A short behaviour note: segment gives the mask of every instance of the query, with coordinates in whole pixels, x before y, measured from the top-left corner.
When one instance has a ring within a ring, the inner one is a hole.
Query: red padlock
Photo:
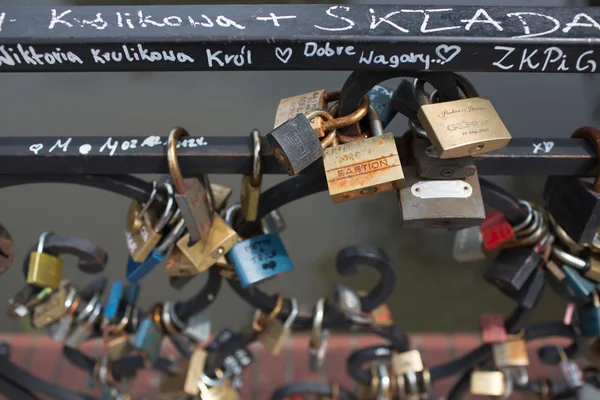
[[[486,215],[484,222],[480,225],[480,229],[482,236],[483,245],[487,251],[492,251],[499,248],[506,243],[513,239],[515,235],[511,225],[500,211],[494,210]]]

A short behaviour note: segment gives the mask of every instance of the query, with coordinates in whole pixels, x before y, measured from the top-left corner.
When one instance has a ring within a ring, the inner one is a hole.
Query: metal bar
[[[33,7],[14,6],[0,7],[0,72],[134,71],[235,70],[447,70],[458,71],[595,73],[600,56],[600,9],[565,7],[511,7],[358,5],[205,5],[199,6],[137,6]]]
[[[153,136],[145,137],[117,136],[113,137],[21,137],[0,137],[0,174],[155,174],[168,173],[166,151],[166,137]],[[590,175],[598,165],[598,159],[594,148],[584,139],[565,139],[551,140],[540,138],[516,138],[505,148],[498,151],[483,154],[473,157],[481,175]],[[248,137],[196,137],[183,139],[179,142],[178,157],[182,171],[186,174],[252,174],[252,147]],[[284,171],[271,154],[267,142],[263,141],[262,171],[266,174],[284,174]],[[398,137],[397,144],[402,145]],[[322,171],[317,167],[313,171]]]

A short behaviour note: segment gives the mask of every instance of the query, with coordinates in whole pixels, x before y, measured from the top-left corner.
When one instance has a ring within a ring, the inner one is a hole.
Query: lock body
[[[214,208],[216,212],[221,212],[227,205],[227,203],[232,193],[232,189],[228,187],[218,184],[210,183],[210,190],[211,190],[214,202]]]
[[[595,338],[600,337],[600,308],[593,305],[586,305],[581,307],[579,312],[580,318],[580,327],[581,333],[583,337],[591,338]]]
[[[392,365],[394,372],[397,376],[403,375],[412,372],[419,372],[424,370],[424,366],[420,352],[417,350],[411,350],[406,352],[398,353],[394,353],[392,356]]]
[[[293,270],[293,265],[278,234],[273,233],[269,234],[256,236],[240,242],[235,245],[228,254],[229,259],[233,265],[240,281],[241,287],[247,287],[275,276],[281,273]]]
[[[175,247],[172,251],[169,259],[166,266],[166,270],[168,275],[172,277],[182,277],[191,276],[195,275],[199,273],[194,265],[183,253],[179,247]]]
[[[118,333],[106,338],[106,353],[110,361],[111,360],[117,360],[125,356],[130,353],[133,349],[131,337],[124,332]]]
[[[511,340],[501,343],[496,343],[492,344],[492,348],[494,363],[497,368],[522,367],[528,366],[529,362],[526,344],[524,340],[520,339],[518,340]]]
[[[30,254],[29,265],[27,279],[27,283],[33,285],[40,287],[46,287],[56,289],[59,287],[62,275],[62,260],[59,258],[50,254],[35,251]]]
[[[382,135],[346,143],[342,145],[329,147],[324,150],[323,159],[330,195],[333,202],[338,203],[392,190],[402,185],[404,178],[404,174],[393,134],[387,133]]]
[[[476,168],[471,157],[449,158],[439,158],[433,146],[426,140],[422,138],[415,137],[412,144],[419,175],[420,177],[430,179],[460,179],[472,176],[476,173]]]
[[[198,178],[188,178],[183,180],[187,190],[185,193],[175,193],[174,197],[185,223],[185,225],[192,241],[197,241],[208,234],[211,228],[214,211],[209,192],[203,182]]]
[[[290,328],[286,328],[280,320],[274,319],[265,325],[264,329],[259,333],[258,338],[263,345],[271,354],[275,355],[279,354],[288,337],[290,336],[291,332]]]
[[[163,336],[163,334],[156,325],[152,318],[146,317],[141,322],[135,335],[133,342],[133,348],[140,351],[152,364],[156,361],[160,352],[160,348]]]
[[[597,255],[592,255],[589,260],[588,263],[588,267],[586,271],[584,273],[585,277],[588,278],[597,283],[600,283],[600,257]]]
[[[422,105],[417,116],[434,147],[439,158],[456,158],[470,156],[475,154],[493,151],[505,147],[511,139],[509,132],[489,100],[482,97],[475,97],[452,101]]]
[[[64,288],[61,287],[50,295],[48,299],[34,307],[32,322],[34,327],[39,328],[49,325],[57,321],[66,315],[67,311],[65,304],[67,294]]]
[[[487,256],[483,250],[482,233],[478,226],[471,226],[473,227],[464,228],[459,230],[455,233],[453,249],[453,259],[458,262],[461,263],[471,262],[484,260]]]
[[[544,190],[545,207],[552,216],[556,222],[565,232],[568,236],[580,245],[584,245],[592,243],[600,227],[600,194],[594,192],[590,181],[574,177],[560,176],[551,176],[547,178]]]
[[[587,297],[595,290],[596,284],[590,280],[580,275],[574,268],[567,265],[563,265],[562,270],[565,275],[565,282],[574,294],[579,297]]]
[[[273,154],[276,159],[285,169],[289,176],[296,175],[323,156],[323,148],[318,137],[314,132],[310,122],[304,114],[298,114],[275,129],[266,135],[267,140],[271,147]]]
[[[147,258],[142,262],[137,262],[130,256],[127,263],[126,276],[127,281],[132,284],[137,284],[140,280],[154,269],[164,258],[156,249],[153,249]]]
[[[470,381],[470,391],[472,394],[489,396],[502,396],[505,392],[505,381],[504,374],[500,371],[480,371],[476,370],[471,372]]]
[[[124,287],[123,283],[118,281],[114,281],[111,286],[105,305],[103,312],[103,317],[105,321],[111,321],[116,318],[117,313],[121,304],[122,297],[124,293]]]
[[[323,89],[287,98],[281,100],[277,108],[274,126],[276,128],[293,118],[298,114],[303,114],[313,109],[326,109],[327,105],[326,96],[326,91]],[[318,116],[309,121],[311,126],[317,137],[324,137],[325,133],[322,128],[323,121],[322,117]]]
[[[464,228],[481,225],[485,218],[485,212],[477,173],[462,180],[425,180],[419,177],[415,167],[404,168],[405,178],[405,186],[397,190],[398,196],[399,208],[403,226],[414,228]]]
[[[189,318],[187,325],[183,332],[184,335],[189,337],[200,343],[204,342],[210,338],[211,330],[211,323],[210,314],[205,311],[196,314]]]
[[[190,236],[187,234],[177,241],[177,246],[181,251],[192,263],[198,273],[204,272],[211,267],[239,241],[239,237],[235,231],[218,215],[214,213],[213,220],[213,224],[208,235],[197,242],[190,245]]]
[[[160,238],[154,233],[153,226],[159,220],[156,214],[151,208],[143,212],[144,204],[137,201],[133,201],[130,206],[126,215],[125,230],[127,245],[131,258],[137,262],[143,262],[159,242]]]
[[[502,250],[487,269],[484,278],[489,282],[506,291],[518,291],[523,287],[541,261],[540,255],[533,248],[517,247]]]

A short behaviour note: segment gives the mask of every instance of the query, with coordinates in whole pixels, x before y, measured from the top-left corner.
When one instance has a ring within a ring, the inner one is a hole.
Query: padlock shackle
[[[183,195],[189,190],[185,184],[179,164],[177,156],[177,143],[179,138],[183,136],[189,136],[188,131],[182,127],[175,127],[170,132],[168,136],[167,149],[167,162],[169,171],[176,193]]]
[[[262,175],[261,171],[262,159],[261,154],[262,150],[261,141],[261,135],[259,130],[253,129],[250,135],[252,140],[253,152],[252,182],[251,183],[253,187],[257,187],[261,184],[262,180]]]

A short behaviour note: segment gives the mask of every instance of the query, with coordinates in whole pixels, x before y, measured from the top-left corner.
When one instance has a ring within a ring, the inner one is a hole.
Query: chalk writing
[[[43,144],[39,143],[35,144],[32,144],[29,148],[30,151],[37,155],[39,151],[43,149]]]
[[[337,46],[334,48],[332,48],[330,43],[326,42],[324,46],[320,46],[317,42],[306,42],[304,49],[304,57],[312,57],[316,55],[318,57],[328,57],[344,55],[351,56],[355,55],[356,53],[353,46]]]
[[[184,63],[193,63],[195,60],[184,52],[174,52],[173,50],[153,51],[148,50],[143,45],[139,44],[135,47],[130,47],[123,45],[121,51],[104,51],[94,48],[90,49],[94,62],[97,63],[105,64],[109,62],[122,62],[147,61],[151,62],[164,61]]]
[[[287,48],[283,49],[279,47],[275,47],[275,54],[276,56],[282,63],[287,64],[287,63],[291,57],[293,52],[291,48]]]
[[[271,20],[272,21],[274,26],[280,26],[279,21],[281,19],[294,19],[298,18],[294,15],[284,16],[277,16],[273,13],[268,14],[271,16],[267,17],[256,17],[257,20],[262,21],[267,21]]]
[[[63,150],[63,152],[66,152],[70,143],[72,140],[72,138],[69,138],[63,143],[61,139],[58,139],[54,145],[50,148],[48,152],[50,153],[57,148],[59,148]]]
[[[544,49],[526,49],[518,50],[517,48],[509,46],[495,46],[494,49],[503,53],[500,58],[493,62],[493,65],[503,70],[534,71],[544,72],[548,70],[565,71],[569,71],[569,64],[579,72],[595,72],[597,68],[597,62],[590,57],[595,54],[593,50],[586,51],[576,55],[574,65],[572,61],[573,56],[569,56],[560,48],[555,46],[551,46]]]
[[[533,143],[533,154],[538,154],[538,151],[543,151],[543,153],[549,153],[552,149],[554,145],[555,144],[551,141],[543,141],[545,142],[537,143]]]
[[[39,52],[32,46],[27,46],[25,47],[18,43],[15,47],[10,46],[0,45],[0,65],[6,65],[13,66],[22,64],[37,65],[42,65],[60,63],[83,64],[83,60],[71,51],[64,52],[57,46],[54,51],[48,52]]]
[[[250,50],[246,51],[246,46],[242,46],[239,54],[228,54],[221,50],[216,51],[212,51],[210,48],[206,50],[207,61],[209,67],[213,67],[215,64],[221,67],[228,65],[233,64],[239,67],[252,64],[252,54]]]
[[[93,147],[89,144],[84,144],[79,147],[79,153],[83,155],[87,155],[91,152],[92,148]]]
[[[318,25],[314,25],[315,28],[327,31],[343,31],[351,29],[355,26],[355,22],[349,18],[340,16],[339,16],[333,12],[339,9],[346,12],[350,11],[350,7],[344,6],[333,6],[326,9],[326,14],[331,17],[345,22],[347,25],[340,27],[323,27]]]

